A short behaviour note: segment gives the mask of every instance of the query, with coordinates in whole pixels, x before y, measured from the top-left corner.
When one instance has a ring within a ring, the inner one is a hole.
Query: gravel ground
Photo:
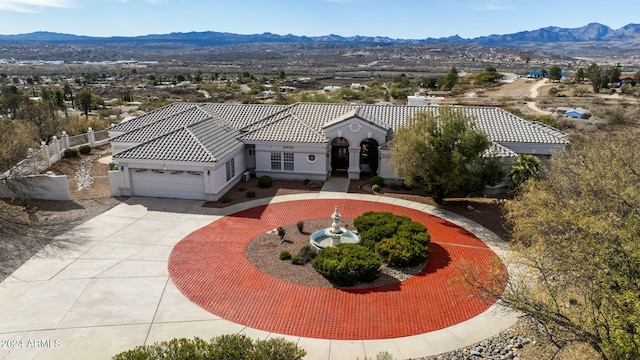
[[[289,261],[283,261],[278,258],[281,251],[289,251],[293,256],[297,255],[302,247],[309,244],[310,236],[315,231],[328,228],[332,221],[328,215],[326,219],[316,219],[304,220],[302,233],[298,229],[296,223],[282,225],[286,232],[284,239],[281,243],[275,228],[254,238],[245,248],[245,255],[252,264],[267,274],[293,283],[321,287],[337,287],[314,270],[310,263],[303,265],[294,265]],[[358,284],[349,288],[366,288],[383,286],[397,283],[414,275],[424,268],[424,263],[414,267],[399,269],[383,267],[381,276],[373,282]],[[342,218],[340,222],[341,226],[353,229],[353,219]]]

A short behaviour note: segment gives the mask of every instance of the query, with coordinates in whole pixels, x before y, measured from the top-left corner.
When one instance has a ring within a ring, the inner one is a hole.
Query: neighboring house
[[[234,184],[251,174],[257,176],[267,175],[279,179],[297,179],[324,180],[336,173],[344,173],[351,179],[358,179],[362,173],[374,173],[390,181],[395,179],[390,163],[391,153],[390,142],[394,130],[406,123],[413,114],[421,111],[438,112],[437,106],[374,105],[299,103],[287,106],[240,104],[175,103],[109,128],[114,160],[119,170],[110,172],[111,190],[114,196],[148,196],[218,201]],[[485,132],[493,144],[487,155],[502,157],[510,161],[521,153],[547,156],[567,145],[566,134],[540,123],[527,121],[499,108],[477,107],[461,107],[467,116],[475,122],[475,126]]]
[[[565,116],[573,118],[584,119],[588,118],[589,114],[588,110],[581,108],[573,108],[566,111],[565,112]]]
[[[634,82],[634,77],[630,76],[620,76],[618,86],[621,87],[626,84],[629,84],[634,85],[635,81]]]

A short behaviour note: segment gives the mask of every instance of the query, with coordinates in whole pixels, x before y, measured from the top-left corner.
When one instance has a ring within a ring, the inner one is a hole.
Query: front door
[[[337,171],[346,171],[349,167],[349,151],[348,146],[332,146],[332,170]]]

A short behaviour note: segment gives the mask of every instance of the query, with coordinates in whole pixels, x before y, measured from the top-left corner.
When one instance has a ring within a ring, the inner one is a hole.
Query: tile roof
[[[112,142],[137,143],[141,143],[155,138],[161,135],[206,119],[212,119],[212,116],[198,106],[193,106],[182,111],[168,115],[163,118],[159,118],[152,122],[147,123],[146,118],[143,125],[131,130],[124,134],[111,139]]]
[[[238,138],[241,133],[223,123],[206,120],[179,128],[114,155],[114,159],[133,159],[167,161],[178,161],[212,163],[223,159],[238,147],[244,145]]]
[[[390,131],[406,124],[408,119],[418,112],[425,111],[437,114],[439,107],[435,106],[299,103],[287,106],[240,104],[217,104],[175,103],[115,126],[109,130],[130,132],[112,139],[114,141],[144,143],[117,155],[116,158],[137,158],[185,161],[214,161],[225,156],[225,147],[233,148],[245,141],[324,143],[329,142],[323,128],[355,116]],[[484,131],[494,144],[493,151],[500,156],[514,156],[512,151],[503,145],[511,143],[527,143],[557,145],[567,145],[566,134],[544,124],[525,120],[499,108],[479,107],[459,107],[476,127]],[[166,146],[166,154],[162,154],[162,146]],[[177,139],[190,142],[180,144]],[[197,143],[201,148],[193,148]]]
[[[325,125],[335,123],[336,119],[344,120],[351,114],[372,122],[384,129],[394,129],[404,125],[411,116],[420,111],[429,111],[437,114],[438,106],[372,105],[336,104],[305,103],[299,103],[293,105],[272,117],[254,123],[242,130],[256,132],[252,135],[244,138],[247,140],[276,141],[290,141],[285,139],[292,136],[287,134],[300,126],[298,125],[287,130],[285,124],[280,121],[283,117],[291,116],[304,123],[311,129],[317,129],[324,134],[322,129]],[[465,113],[467,117],[473,120],[478,128],[484,131],[493,142],[507,142],[567,144],[566,134],[541,123],[527,121],[499,108],[475,107],[460,107]]]

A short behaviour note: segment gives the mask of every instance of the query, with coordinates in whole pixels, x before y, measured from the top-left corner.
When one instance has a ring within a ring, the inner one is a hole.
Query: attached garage
[[[205,199],[205,193],[204,176],[203,172],[189,171],[147,170],[149,169],[136,169],[132,168],[130,171],[133,196],[138,196],[203,200]]]

